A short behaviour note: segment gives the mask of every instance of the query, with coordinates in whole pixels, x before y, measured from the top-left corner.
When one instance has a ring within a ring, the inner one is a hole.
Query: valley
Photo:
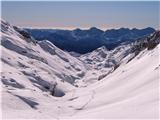
[[[159,52],[160,32],[156,31],[149,35],[131,43],[121,44],[111,50],[107,49],[104,45],[90,52],[83,54],[73,55],[74,53],[62,50],[46,39],[41,41],[35,39],[25,30],[11,25],[2,19],[1,24],[1,68],[2,66],[1,74],[2,92],[1,90],[2,98],[2,114],[4,119],[15,119],[19,118],[24,119],[50,119],[48,118],[57,119],[115,119],[119,118],[126,119],[134,119],[138,118],[143,119],[158,119],[159,109],[159,69],[160,65],[159,60]]]

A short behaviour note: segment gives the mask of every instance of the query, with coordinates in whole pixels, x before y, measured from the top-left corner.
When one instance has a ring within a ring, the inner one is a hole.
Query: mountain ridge
[[[95,27],[92,27],[90,28],[86,30],[77,29],[73,30],[66,30],[46,29],[26,29],[35,39],[40,40],[48,40],[54,44],[58,47],[64,50],[71,52],[71,51],[83,54],[86,53],[90,52],[102,46],[106,46],[109,50],[113,49],[121,44],[121,43],[126,42],[132,42],[137,39],[140,38],[144,37],[156,31],[154,29],[150,27],[142,29],[135,29],[137,28],[130,29],[128,28],[112,29],[104,31],[99,29]]]

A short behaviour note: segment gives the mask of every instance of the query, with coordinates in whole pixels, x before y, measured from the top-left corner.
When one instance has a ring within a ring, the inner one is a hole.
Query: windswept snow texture
[[[122,45],[110,51],[109,51],[104,47],[99,48],[93,52],[74,57],[68,53],[61,50],[47,40],[41,41],[39,42],[35,40],[25,31],[16,27],[11,26],[10,24],[4,21],[1,21],[1,46],[2,54],[1,58],[2,68],[1,74],[2,90],[2,114],[3,119],[79,119],[153,119],[158,119],[159,111],[159,69],[160,65],[159,60],[159,49],[160,45],[155,44],[148,50],[146,46],[142,49],[141,43],[137,42],[135,49],[133,49],[135,45],[131,44]],[[156,34],[154,40],[158,41],[160,40],[159,33],[157,38]],[[139,53],[135,53],[138,49]]]

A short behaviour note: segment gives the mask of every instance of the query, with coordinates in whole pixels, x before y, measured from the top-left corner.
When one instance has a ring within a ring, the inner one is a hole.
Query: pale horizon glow
[[[77,28],[84,29],[88,29],[92,27],[96,27],[100,29],[105,30],[115,28],[121,28],[121,27],[133,29],[131,28],[138,28],[140,29],[148,27],[152,27],[156,29],[160,28],[159,27],[159,18],[160,20],[159,11],[159,4],[160,2],[153,1],[133,2],[122,1],[120,2],[116,1],[100,2],[96,1],[92,2],[70,2],[63,2],[45,1],[37,2],[33,1],[27,2],[26,1],[22,2],[18,2],[14,1],[14,2],[9,1],[5,2],[3,0],[2,5],[2,19],[3,19],[9,22],[14,25],[21,27],[28,28],[34,28],[57,29],[67,29],[72,30]]]
[[[29,26],[18,26],[21,28],[25,28],[28,29],[26,28],[31,29],[51,29],[64,30],[75,30],[76,29],[87,30],[95,26],[89,27],[43,27]],[[105,28],[101,27],[96,27],[96,28],[101,30],[104,31],[112,29],[118,29],[122,28],[135,29],[133,28],[140,29],[144,29],[148,27],[137,28],[135,27],[128,28],[130,27],[118,27],[114,26],[116,27],[103,27]],[[153,29],[159,30],[159,28],[155,28]]]

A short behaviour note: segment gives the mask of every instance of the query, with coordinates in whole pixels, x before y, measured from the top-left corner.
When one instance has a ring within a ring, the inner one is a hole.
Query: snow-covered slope
[[[86,74],[86,77],[82,80],[84,81],[76,81],[79,85],[79,87],[81,83],[84,87],[84,82],[85,84],[85,86],[91,83],[93,83],[97,81],[99,81],[115,70],[121,65],[125,64],[130,60],[135,57],[135,52],[133,52],[132,47],[133,49],[133,45],[129,44],[125,45],[122,45],[118,47],[113,50],[107,50],[104,46],[97,49],[90,53],[85,54],[78,57],[80,60],[84,62],[84,64],[88,67],[85,67],[89,70]]]
[[[159,69],[160,65],[159,60],[159,46],[154,45],[150,50],[145,49],[149,45],[145,43],[145,47],[140,49],[141,43],[136,43],[137,45],[133,52],[130,45],[123,45],[111,51],[109,51],[103,47],[98,49],[91,53],[78,57],[74,57],[67,53],[59,49],[47,40],[39,42],[35,40],[25,31],[16,27],[11,26],[10,24],[4,21],[1,21],[1,58],[2,68],[1,73],[2,91],[1,90],[2,97],[2,117],[6,119],[12,118],[17,119],[17,118],[24,119],[30,118],[35,119],[58,119],[62,118],[79,119],[81,118],[86,119],[98,119],[102,118],[104,119],[111,118],[109,119],[118,118],[140,118],[138,119],[147,118],[158,118],[158,92]],[[159,31],[157,34],[153,35],[153,41],[159,41]],[[137,49],[139,54],[134,54]]]
[[[150,51],[146,50],[143,51],[131,61],[128,63],[123,65],[118,68],[112,73],[107,76],[100,81],[93,84],[84,89],[79,91],[76,96],[79,96],[79,99],[76,100],[72,103],[71,103],[73,107],[77,107],[78,102],[82,104],[78,106],[78,107],[82,109],[73,117],[76,118],[98,118],[96,119],[105,118],[113,118],[130,118],[134,119],[138,118],[140,119],[144,118],[153,119],[158,118],[159,112],[159,69],[160,65],[159,60],[159,48],[160,46],[157,46],[154,50]],[[83,105],[81,102],[82,98],[87,100],[86,101]],[[86,93],[82,93],[81,91],[87,91]]]
[[[135,54],[132,49],[133,45],[129,44],[127,45],[121,45],[113,50],[107,50],[104,46],[100,48],[99,48],[94,51],[90,53],[85,54],[80,56],[79,59],[80,59],[88,65],[93,67],[94,68],[99,70],[102,69],[107,68],[111,68],[117,66],[118,66],[123,63],[132,58],[136,55]]]
[[[10,24],[2,20],[1,35],[1,46],[2,54],[1,58],[2,64],[2,68],[1,79],[4,86],[8,89],[19,89],[23,91],[23,90],[28,89],[34,89],[44,91],[49,91],[50,87],[54,84],[57,84],[57,89],[61,89],[59,90],[65,94],[65,92],[73,88],[74,80],[82,78],[81,74],[85,74],[85,70],[84,66],[81,61],[80,61],[59,49],[58,48],[48,41],[44,41],[38,42],[34,40],[30,37],[31,38],[26,38],[22,32],[17,32]],[[24,31],[23,31],[24,34],[26,32]],[[69,87],[64,87],[67,86]]]

